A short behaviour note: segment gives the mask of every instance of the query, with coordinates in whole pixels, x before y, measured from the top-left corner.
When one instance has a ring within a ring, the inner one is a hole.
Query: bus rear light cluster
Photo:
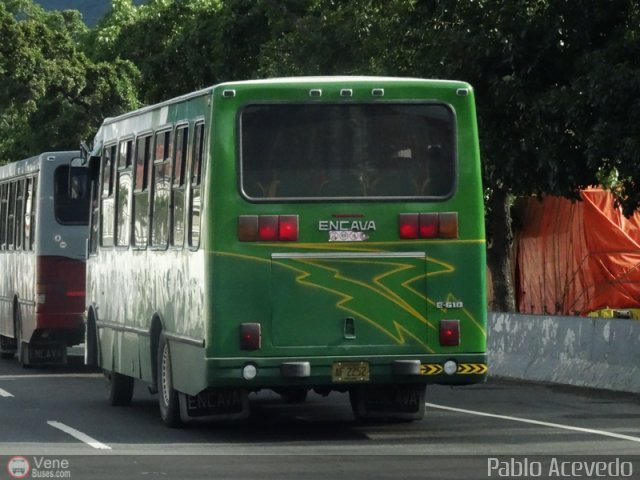
[[[460,329],[459,320],[440,320],[439,325],[439,340],[441,346],[458,346],[460,343]]]
[[[240,348],[243,350],[257,350],[261,348],[261,323],[240,323]]]
[[[423,238],[427,239],[436,238],[458,238],[458,212],[441,212],[439,213],[403,213],[399,215],[399,235],[401,239],[414,239]]]
[[[299,228],[298,225],[298,215],[241,215],[238,219],[238,239],[245,242],[262,241],[297,241]]]

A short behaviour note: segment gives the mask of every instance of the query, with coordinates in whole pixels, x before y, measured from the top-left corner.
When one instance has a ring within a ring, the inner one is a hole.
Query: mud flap
[[[209,422],[213,421],[242,419],[248,417],[249,411],[248,392],[244,389],[215,389],[211,388],[203,391],[195,396],[179,393],[180,413],[181,420],[184,422]]]
[[[425,399],[426,385],[396,385],[368,386],[353,387],[350,391],[350,397],[352,409],[356,418],[361,420],[376,419],[418,420],[424,418],[425,406]]]

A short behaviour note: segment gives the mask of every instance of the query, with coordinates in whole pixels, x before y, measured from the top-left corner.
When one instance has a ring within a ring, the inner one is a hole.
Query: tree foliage
[[[47,150],[73,149],[97,127],[104,116],[125,111],[137,105],[135,82],[138,70],[129,62],[93,63],[79,50],[78,41],[87,32],[79,14],[73,11],[47,13],[28,0],[17,0],[0,3],[0,35],[3,41],[0,47],[0,162],[12,161]]]

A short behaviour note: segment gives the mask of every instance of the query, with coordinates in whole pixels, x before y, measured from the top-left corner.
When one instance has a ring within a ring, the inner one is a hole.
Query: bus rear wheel
[[[178,392],[173,387],[172,378],[170,349],[164,333],[160,333],[157,358],[157,384],[158,388],[160,416],[166,425],[173,428],[181,426],[182,422],[180,417],[179,400]]]
[[[126,406],[130,404],[132,399],[134,387],[134,378],[111,371],[105,371],[104,373],[107,384],[108,392],[108,397],[110,405],[115,406]]]

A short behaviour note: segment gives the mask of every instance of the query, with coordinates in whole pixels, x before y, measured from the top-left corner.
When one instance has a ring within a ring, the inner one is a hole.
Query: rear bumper
[[[207,384],[211,386],[232,386],[252,389],[285,387],[328,388],[336,390],[347,389],[356,385],[370,384],[374,385],[393,384],[431,384],[460,385],[478,383],[485,381],[488,373],[486,354],[461,354],[455,355],[378,356],[283,358],[264,358],[206,359],[206,368]],[[333,365],[338,362],[367,362],[369,366],[369,379],[360,381],[338,381],[332,375]],[[253,365],[258,373],[253,380],[245,380],[242,376],[242,369],[248,365]],[[455,361],[455,373],[445,373],[445,362]]]

